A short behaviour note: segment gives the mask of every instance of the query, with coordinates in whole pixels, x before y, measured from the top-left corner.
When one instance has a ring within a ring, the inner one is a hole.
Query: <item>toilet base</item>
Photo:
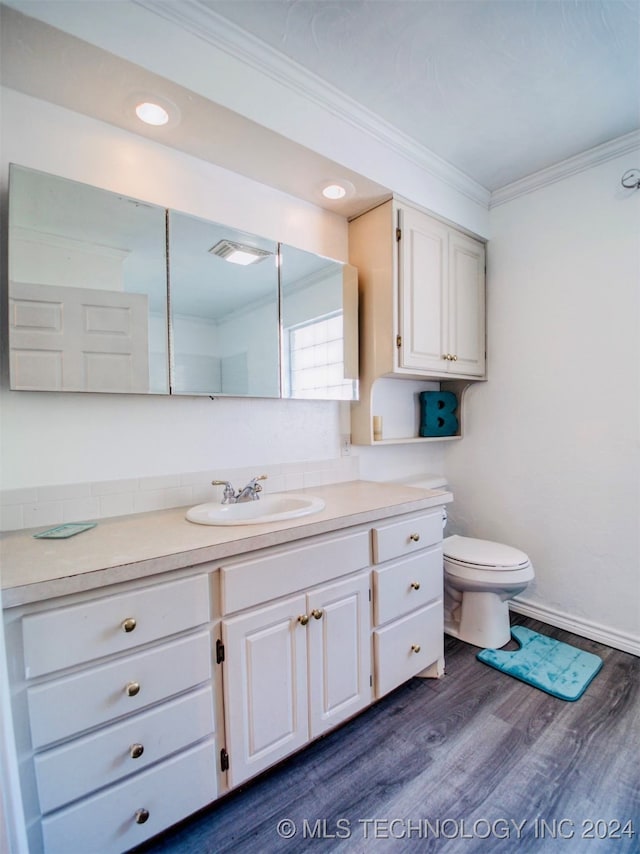
[[[465,591],[453,611],[445,615],[444,629],[445,633],[478,647],[497,649],[507,644],[511,639],[508,601],[493,593]]]

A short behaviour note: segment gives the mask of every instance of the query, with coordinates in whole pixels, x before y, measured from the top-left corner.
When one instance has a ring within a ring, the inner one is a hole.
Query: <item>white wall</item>
[[[8,392],[6,364],[0,394],[0,466],[3,490],[132,478],[339,457],[340,435],[351,432],[344,404],[332,402],[155,397],[114,395]],[[4,88],[0,90],[3,121],[0,140],[2,189],[5,200],[9,162],[14,162],[177,209],[343,261],[347,259],[347,223],[342,218],[223,169],[110,126]],[[379,455],[367,471],[393,476],[396,460],[411,471],[431,466],[417,450],[404,449]]]
[[[337,457],[339,445],[339,404],[251,400],[170,399],[159,397],[11,392],[4,387],[0,393],[2,437],[1,464],[3,489],[177,473],[224,467]],[[5,89],[2,93],[2,185],[5,192],[9,162],[15,162],[202,216],[342,260],[347,258],[347,226],[343,219],[227,171],[88,118]]]
[[[146,4],[129,1],[55,2],[48,0],[9,0],[9,5],[173,81],[364,176],[482,236],[487,236],[487,190],[356,104],[336,95],[326,83],[294,69],[294,64],[279,60],[270,50],[257,48],[252,39],[238,39],[233,28],[210,17],[198,4]],[[259,150],[252,155],[259,160]]]
[[[493,209],[488,254],[488,383],[474,385],[466,395],[465,440],[445,447],[445,469],[457,499],[451,507],[452,531],[510,543],[528,552],[535,566],[536,581],[521,598],[547,621],[640,653],[640,454],[639,441],[640,387],[640,192],[622,189],[620,175],[638,163],[638,153],[621,157],[555,183]]]

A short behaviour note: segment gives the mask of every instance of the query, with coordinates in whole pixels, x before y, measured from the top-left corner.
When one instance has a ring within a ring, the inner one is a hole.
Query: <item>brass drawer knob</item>
[[[411,647],[412,652],[417,654],[420,652],[421,648],[419,644],[413,644]]]
[[[129,682],[126,686],[125,690],[128,697],[133,697],[139,693],[141,685],[137,682]]]
[[[414,533],[410,534],[409,539],[414,542],[419,542],[420,538],[420,537],[419,533]]]
[[[135,822],[138,824],[144,824],[149,818],[150,814],[148,810],[144,808],[140,808],[135,813]]]
[[[321,619],[323,615],[323,610],[321,609],[316,609],[312,610],[311,615],[317,620]]]
[[[125,633],[129,633],[133,631],[136,627],[137,623],[135,618],[129,617],[124,620],[121,625],[122,628]]]
[[[133,760],[141,757],[144,751],[143,745],[138,743],[134,743],[134,744],[130,746],[130,756]]]
[[[420,583],[415,581],[410,584],[410,587],[414,590],[418,591],[420,588]]]
[[[302,626],[306,626],[308,624],[309,620],[309,619],[308,615],[304,614],[298,617],[298,621]]]

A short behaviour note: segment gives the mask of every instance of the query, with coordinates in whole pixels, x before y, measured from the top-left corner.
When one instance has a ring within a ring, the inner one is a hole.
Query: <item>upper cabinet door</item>
[[[10,171],[9,212],[9,312],[10,388],[22,390],[152,393],[168,393],[167,315],[165,209],[131,198],[11,164]]]
[[[444,224],[410,208],[400,208],[399,213],[399,224],[401,235],[399,246],[399,312],[400,324],[399,367],[407,369],[422,371],[440,371],[444,368],[442,357],[447,345],[448,269],[448,229]]]
[[[169,210],[169,272],[171,317],[172,369],[171,390],[172,394],[278,397],[280,393],[278,272],[277,243],[221,225]]]
[[[419,211],[408,207],[399,207],[398,218],[400,233],[398,258],[399,312],[398,372],[451,377],[482,377],[485,373],[485,249],[482,243]]]
[[[449,363],[450,371],[480,377],[485,375],[485,248],[483,244],[459,232],[451,230],[449,236],[449,294],[448,331],[449,351],[454,358]]]
[[[358,363],[357,272],[354,267],[285,245],[281,245],[280,280],[283,340],[282,345],[282,397],[315,399],[356,400],[358,393]]]

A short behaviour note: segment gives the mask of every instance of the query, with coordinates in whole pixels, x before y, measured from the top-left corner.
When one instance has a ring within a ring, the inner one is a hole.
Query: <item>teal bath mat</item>
[[[512,637],[520,644],[520,648],[514,651],[485,649],[476,654],[478,660],[507,674],[561,699],[575,701],[583,694],[589,684],[602,667],[602,659],[598,656],[532,631],[522,626],[514,626],[511,630]]]

